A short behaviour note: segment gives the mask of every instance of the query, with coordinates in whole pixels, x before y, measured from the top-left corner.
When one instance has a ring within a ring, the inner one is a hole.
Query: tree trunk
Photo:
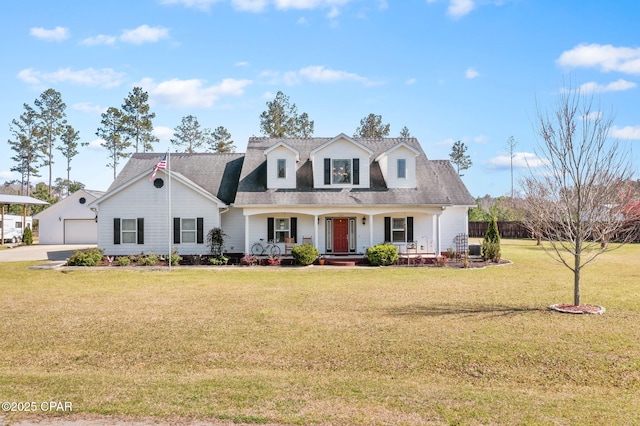
[[[575,263],[574,270],[574,305],[579,307],[580,303],[580,275],[581,271],[580,258],[581,257],[579,253],[574,256]]]

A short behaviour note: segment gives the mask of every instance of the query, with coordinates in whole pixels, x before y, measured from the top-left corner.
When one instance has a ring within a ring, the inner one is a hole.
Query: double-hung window
[[[275,233],[274,237],[276,241],[280,243],[285,242],[285,238],[289,238],[290,234],[290,222],[289,218],[275,218],[274,229],[274,233]]]
[[[181,218],[181,243],[196,243],[196,218]]]
[[[392,230],[391,228],[392,236],[392,242],[406,242],[406,223],[405,218],[392,218]]]
[[[142,218],[133,219],[119,218],[113,218],[113,240],[114,244],[144,244],[144,219]]]

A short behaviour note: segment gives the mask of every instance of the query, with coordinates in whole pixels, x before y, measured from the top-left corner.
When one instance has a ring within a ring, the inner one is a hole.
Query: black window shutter
[[[174,217],[173,222],[173,240],[174,244],[180,244],[181,240],[181,235],[180,231],[181,227],[180,222],[180,218],[178,217]]]
[[[391,242],[391,218],[389,217],[384,217],[384,224],[385,242]]]
[[[414,232],[413,221],[413,217],[407,217],[407,242],[414,241]]]
[[[359,159],[354,157],[353,162],[353,167],[352,165],[353,171],[353,185],[358,185],[360,184],[359,167]]]
[[[204,241],[203,218],[199,217],[201,218],[197,218],[197,232],[196,239],[197,244],[202,244],[205,242]]]
[[[121,244],[121,239],[120,228],[121,222],[120,218],[114,218],[113,221],[113,225],[114,230],[113,237],[113,243],[116,244]]]
[[[324,184],[327,185],[331,184],[331,174],[332,176],[331,169],[331,159],[329,158],[325,158],[324,161]]]
[[[268,219],[267,217],[267,240],[270,241],[274,239],[274,219],[273,217],[269,217]]]
[[[137,218],[137,244],[144,244],[144,218]]]
[[[295,242],[297,242],[297,217],[291,217],[290,220],[290,237],[294,239],[292,240]]]

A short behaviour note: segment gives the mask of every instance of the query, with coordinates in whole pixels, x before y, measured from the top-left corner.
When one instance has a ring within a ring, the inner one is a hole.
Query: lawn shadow
[[[391,308],[387,310],[387,314],[391,316],[406,317],[428,317],[451,316],[474,317],[482,316],[489,317],[507,316],[524,313],[545,311],[546,309],[536,307],[522,306],[512,306],[489,304],[449,304],[419,305],[413,304],[409,305]]]

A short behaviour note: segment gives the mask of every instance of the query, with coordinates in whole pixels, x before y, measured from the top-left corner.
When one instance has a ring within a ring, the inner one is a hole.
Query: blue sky
[[[20,177],[10,171],[9,124],[23,112],[22,104],[31,104],[46,88],[58,90],[67,106],[67,119],[80,133],[81,141],[90,143],[72,162],[71,177],[91,189],[105,190],[113,180],[106,153],[95,136],[103,110],[119,106],[136,85],[149,93],[156,135],[161,139],[154,151],[166,151],[174,129],[186,115],[195,115],[203,127],[226,126],[241,153],[251,135],[260,136],[259,115],[279,89],[315,122],[315,137],[333,137],[342,132],[350,136],[368,113],[380,114],[394,137],[406,125],[431,159],[448,159],[452,144],[459,139],[466,144],[474,165],[462,177],[473,196],[510,194],[509,158],[505,149],[510,136],[516,139],[516,178],[525,172],[525,158],[534,163],[535,125],[538,108],[553,109],[562,86],[568,81],[595,92],[604,113],[616,116],[611,134],[632,151],[637,178],[639,170],[640,117],[638,102],[640,71],[640,31],[637,26],[640,4],[637,0],[607,2],[598,0],[202,0],[70,1],[6,1],[0,19],[0,155],[0,182]],[[59,153],[55,158],[54,177],[66,177],[65,160]],[[46,168],[42,168],[42,180],[48,179]]]

